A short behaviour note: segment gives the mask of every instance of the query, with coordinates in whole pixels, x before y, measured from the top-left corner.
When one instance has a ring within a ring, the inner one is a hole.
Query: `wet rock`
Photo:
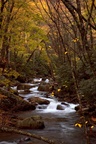
[[[46,109],[47,107],[47,105],[38,105],[37,108],[40,109]]]
[[[29,101],[30,102],[34,104],[38,104],[37,103],[41,105],[46,104],[47,105],[51,102],[48,100],[37,97],[32,97],[34,98],[30,98]]]
[[[64,107],[61,105],[57,105],[57,110],[64,110]]]
[[[45,82],[41,82],[38,88],[39,91],[44,91],[49,92],[50,90],[50,84]]]
[[[17,90],[29,90],[32,86],[28,84],[19,83],[17,86]]]
[[[37,115],[38,116],[33,116],[26,118],[23,120],[19,120],[17,123],[17,127],[22,128],[35,129],[43,129],[45,127],[44,122],[42,119],[42,117]]]
[[[69,104],[65,102],[60,103],[65,106],[69,106]]]

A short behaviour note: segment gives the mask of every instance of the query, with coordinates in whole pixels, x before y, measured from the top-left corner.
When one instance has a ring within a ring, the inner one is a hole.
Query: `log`
[[[2,127],[0,128],[2,131],[9,132],[13,132],[19,134],[25,135],[30,137],[35,138],[39,140],[41,140],[47,143],[51,144],[55,144],[56,143],[52,140],[49,140],[49,139],[42,136],[37,136],[39,135],[34,134],[24,131],[13,128],[7,127]]]

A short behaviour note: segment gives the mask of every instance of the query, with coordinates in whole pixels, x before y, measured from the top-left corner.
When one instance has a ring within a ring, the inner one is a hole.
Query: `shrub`
[[[90,103],[91,102],[95,102],[96,98],[96,78],[92,77],[92,78],[86,80],[82,79],[79,85],[80,91],[84,96],[86,100]]]

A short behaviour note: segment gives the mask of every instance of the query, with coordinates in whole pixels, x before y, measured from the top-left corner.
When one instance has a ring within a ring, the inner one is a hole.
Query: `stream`
[[[42,116],[43,119],[45,124],[45,128],[42,130],[28,130],[26,131],[45,137],[53,140],[57,143],[55,144],[87,144],[86,141],[85,137],[84,130],[83,128],[75,127],[75,123],[78,121],[79,117],[75,110],[74,109],[76,105],[76,104],[69,103],[65,102],[65,105],[61,104],[56,98],[51,96],[48,98],[45,97],[45,92],[42,92],[38,91],[38,86],[35,86],[29,90],[33,92],[29,94],[20,94],[20,96],[24,98],[26,100],[28,100],[28,98],[36,96],[39,97],[46,99],[50,101],[50,103],[48,106],[44,105],[38,105],[35,111],[19,112],[19,117],[21,117],[25,118],[36,114]],[[0,133],[0,144],[46,144],[45,142],[35,139],[31,138],[28,142],[28,138],[19,134],[9,133],[7,133],[3,132],[5,133]],[[64,110],[57,110],[56,108],[58,104],[63,106],[64,108]],[[95,142],[93,138],[92,140],[92,144],[96,144],[96,140]],[[35,81],[37,80],[39,85],[39,81],[42,79],[35,79]]]

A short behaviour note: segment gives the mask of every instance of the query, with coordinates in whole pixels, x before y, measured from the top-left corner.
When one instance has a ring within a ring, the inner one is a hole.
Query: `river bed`
[[[18,116],[24,118],[34,115],[38,115],[42,116],[43,119],[45,124],[45,128],[42,130],[27,130],[27,131],[53,140],[57,143],[55,144],[87,144],[84,132],[84,128],[75,127],[75,123],[78,121],[79,117],[75,110],[74,109],[76,105],[75,104],[71,104],[66,102],[66,106],[64,106],[64,110],[57,110],[56,108],[58,104],[62,104],[55,98],[44,98],[44,92],[42,96],[40,91],[40,94],[38,90],[38,88],[37,86],[33,88],[30,90],[34,91],[33,95],[31,94],[22,95],[20,96],[24,97],[26,101],[29,98],[36,95],[37,96],[50,100],[50,103],[45,109],[43,105],[39,110],[39,105],[34,111],[20,112],[19,111]],[[18,135],[20,134],[10,133],[1,133],[0,131],[0,144],[46,144],[45,142],[31,138],[29,141],[25,140],[26,138],[26,136]],[[96,144],[96,140],[95,142],[93,138],[92,140],[92,144]]]

